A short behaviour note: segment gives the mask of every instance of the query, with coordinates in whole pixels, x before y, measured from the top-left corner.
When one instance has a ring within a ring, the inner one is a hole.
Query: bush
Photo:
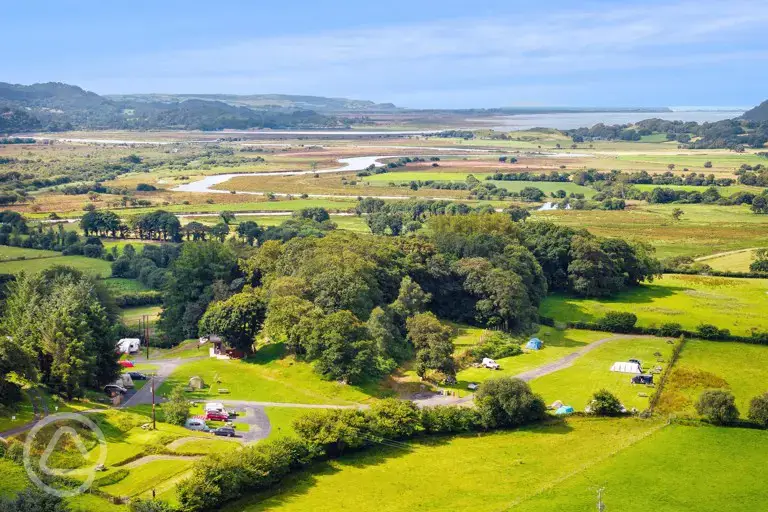
[[[421,429],[420,422],[420,416],[418,408],[413,402],[394,399],[385,399],[372,404],[369,413],[371,430],[375,435],[388,439],[397,439],[410,437]]]
[[[682,332],[682,326],[677,323],[665,323],[660,326],[658,330],[658,335],[662,337],[674,337],[676,338],[680,336]]]
[[[176,386],[171,392],[168,402],[163,405],[163,409],[165,417],[165,421],[172,424],[182,426],[185,424],[190,412],[190,404],[186,398],[185,398],[182,386]]]
[[[703,339],[727,339],[730,335],[730,331],[727,329],[720,329],[713,325],[709,324],[700,324],[696,330],[696,335]]]
[[[590,413],[599,416],[618,416],[623,414],[623,407],[618,398],[606,389],[602,389],[594,394],[592,399],[589,403]]]
[[[722,425],[730,423],[736,420],[739,416],[739,412],[735,405],[735,400],[733,394],[727,391],[717,390],[710,390],[702,393],[696,405],[697,413],[706,418],[711,422],[718,425]]]
[[[23,462],[23,455],[24,449],[23,444],[17,441],[13,440],[8,445],[5,451],[5,458],[19,464]]]
[[[481,340],[481,343],[474,347],[470,348],[467,352],[475,362],[480,361],[484,358],[500,359],[521,354],[522,350],[518,342],[506,334],[499,332],[495,332],[486,339]]]
[[[165,502],[157,500],[152,500],[136,499],[131,501],[129,507],[131,512],[174,512],[174,508]]]
[[[753,398],[750,403],[748,418],[752,421],[764,428],[768,428],[768,393],[766,393]]]
[[[631,332],[637,322],[637,318],[635,314],[627,312],[619,312],[611,311],[598,321],[598,327],[602,330],[610,332],[624,333]]]
[[[486,428],[513,427],[537,421],[544,418],[546,409],[543,399],[538,395],[533,393],[527,383],[519,379],[508,377],[489,380],[482,383],[475,397],[475,401],[480,417],[480,423]]]
[[[29,487],[19,493],[15,498],[8,500],[0,499],[0,509],[4,512],[68,512],[70,509],[61,497],[45,492],[34,487]]]
[[[442,434],[468,432],[474,430],[480,426],[480,419],[477,410],[473,408],[449,406],[435,406],[421,409],[421,425],[425,432],[433,434]]]
[[[313,456],[339,456],[348,448],[354,449],[365,445],[368,441],[366,433],[370,431],[368,416],[362,411],[355,409],[331,409],[325,410],[313,411],[297,418],[293,424],[294,429],[299,436],[306,444]]]

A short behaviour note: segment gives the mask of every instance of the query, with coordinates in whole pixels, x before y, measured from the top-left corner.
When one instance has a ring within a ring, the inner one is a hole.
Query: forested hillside
[[[202,130],[268,128],[342,128],[351,124],[351,120],[319,114],[313,110],[283,107],[256,110],[245,106],[239,106],[220,101],[212,101],[201,99],[183,99],[164,102],[156,101],[114,100],[103,97],[76,86],[58,83],[33,84],[29,86],[0,83],[0,133],[11,133],[37,130],[58,131],[77,129],[198,129]]]
[[[743,118],[752,121],[756,121],[760,122],[764,121],[768,121],[768,99],[758,106],[746,112],[743,116]]]

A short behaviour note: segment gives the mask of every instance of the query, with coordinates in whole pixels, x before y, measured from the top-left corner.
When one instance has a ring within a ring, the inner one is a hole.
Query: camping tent
[[[202,378],[198,376],[194,376],[189,379],[189,388],[193,389],[194,390],[199,390],[204,388],[205,386],[204,382]]]
[[[543,343],[540,339],[536,338],[532,338],[527,342],[526,347],[528,349],[535,350],[539,350],[543,347]]]
[[[621,362],[616,362],[611,366],[610,371],[615,372],[627,373],[634,374],[641,374],[642,372],[640,367],[637,363]]]
[[[557,415],[563,415],[570,414],[574,412],[574,408],[571,406],[564,405],[560,407],[555,411],[556,416]]]

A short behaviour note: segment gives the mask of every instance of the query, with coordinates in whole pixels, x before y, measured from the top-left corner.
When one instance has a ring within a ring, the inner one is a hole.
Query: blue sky
[[[487,0],[483,2],[415,0],[305,2],[243,1],[133,1],[50,0],[34,2],[9,2],[0,9],[4,44],[0,81],[23,83],[58,81],[75,84],[98,93],[271,93],[304,94],[368,99],[410,107],[449,108],[512,106],[655,106],[702,105],[751,106],[768,98],[768,10],[764,0],[709,0],[541,1]]]

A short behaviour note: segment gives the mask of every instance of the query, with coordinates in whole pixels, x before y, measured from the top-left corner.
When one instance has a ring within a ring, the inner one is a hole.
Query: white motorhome
[[[117,345],[117,349],[118,353],[130,354],[134,353],[139,352],[141,343],[139,338],[123,338],[118,341]]]
[[[483,358],[481,365],[481,366],[489,369],[496,370],[500,369],[500,365],[494,360],[490,358]]]

